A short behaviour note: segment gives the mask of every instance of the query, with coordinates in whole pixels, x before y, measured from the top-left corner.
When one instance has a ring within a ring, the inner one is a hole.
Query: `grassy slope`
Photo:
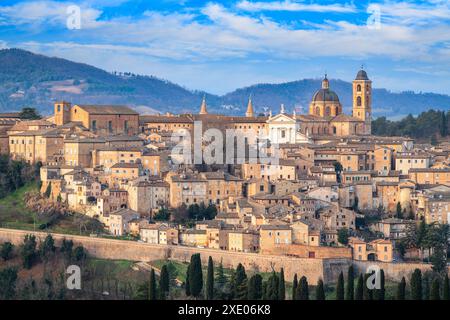
[[[23,200],[25,193],[33,191],[37,191],[37,184],[33,182],[15,191],[4,198],[0,199],[0,227],[25,230],[48,231],[56,233],[61,233],[77,235],[80,234],[80,227],[77,221],[77,215],[67,216],[63,216],[54,224],[47,229],[43,230],[39,230],[39,226],[47,221],[40,219],[33,211],[26,208],[25,204]],[[88,235],[91,233],[81,230],[81,235]]]

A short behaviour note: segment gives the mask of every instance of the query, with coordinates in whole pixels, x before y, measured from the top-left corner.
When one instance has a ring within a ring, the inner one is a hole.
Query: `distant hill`
[[[256,112],[261,112],[266,108],[278,112],[280,104],[284,103],[287,109],[291,110],[296,107],[306,113],[313,93],[322,85],[320,79],[307,79],[280,84],[260,84],[235,90],[223,96],[219,96],[197,91],[192,91],[170,82],[149,76],[134,75],[129,73],[110,73],[92,66],[63,59],[36,54],[19,49],[0,50],[0,112],[18,110],[25,106],[35,107],[45,114],[51,112],[53,102],[57,100],[66,100],[74,103],[107,104],[127,104],[142,113],[167,112],[195,112],[199,107],[202,96],[206,94],[210,112],[233,114],[241,114],[245,112],[248,97],[251,93]],[[430,93],[419,94],[412,92],[393,93],[385,89],[375,89],[373,94],[374,112],[375,116],[394,117],[410,113],[417,114],[431,108],[445,110],[450,109],[450,96]],[[331,80],[330,86],[338,94],[346,112],[351,111],[351,83],[340,80]]]

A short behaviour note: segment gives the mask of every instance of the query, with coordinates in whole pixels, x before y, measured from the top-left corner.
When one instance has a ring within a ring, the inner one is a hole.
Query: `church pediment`
[[[267,121],[267,123],[272,124],[278,123],[291,124],[295,124],[296,122],[296,120],[285,114],[279,114],[271,118]]]

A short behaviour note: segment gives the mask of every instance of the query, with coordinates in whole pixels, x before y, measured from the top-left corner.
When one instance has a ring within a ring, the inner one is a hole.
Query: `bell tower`
[[[372,102],[372,81],[368,77],[366,72],[362,66],[353,82],[353,116],[364,121],[364,131],[360,133],[371,135]]]
[[[61,126],[71,121],[70,116],[70,112],[71,104],[68,102],[63,101],[59,102],[55,102],[54,107],[54,118],[55,123],[57,126]]]

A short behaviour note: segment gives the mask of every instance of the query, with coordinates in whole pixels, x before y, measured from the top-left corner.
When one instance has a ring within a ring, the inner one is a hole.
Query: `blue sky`
[[[198,89],[221,94],[243,86],[264,82],[277,83],[306,78],[320,78],[326,71],[330,77],[349,81],[353,79],[360,65],[364,64],[375,86],[397,91],[409,90],[450,94],[450,0],[410,1],[369,1],[259,0],[227,0],[223,1],[179,0],[109,0],[75,1],[1,0],[0,5],[0,48],[18,47],[52,56],[56,56],[90,64],[110,71],[117,70],[152,75],[178,83],[190,89]],[[67,8],[72,5],[80,7],[81,19],[80,29],[69,29]]]

